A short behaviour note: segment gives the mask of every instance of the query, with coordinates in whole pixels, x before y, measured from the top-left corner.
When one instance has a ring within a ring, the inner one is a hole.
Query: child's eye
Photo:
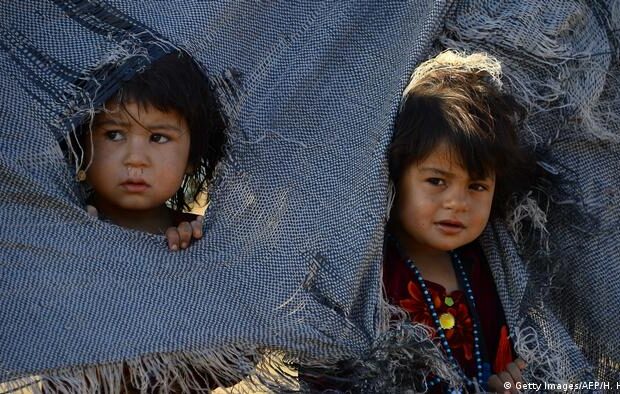
[[[425,181],[435,186],[441,186],[445,185],[445,181],[443,179],[439,178],[429,178]]]
[[[150,138],[151,141],[157,143],[164,143],[169,141],[170,140],[167,136],[160,134],[152,134]]]
[[[484,184],[479,183],[475,183],[470,185],[470,189],[477,191],[484,191],[488,190],[488,186]]]
[[[105,134],[106,138],[112,141],[119,141],[123,139],[123,135],[121,131],[115,130],[108,130],[110,131],[106,131]]]

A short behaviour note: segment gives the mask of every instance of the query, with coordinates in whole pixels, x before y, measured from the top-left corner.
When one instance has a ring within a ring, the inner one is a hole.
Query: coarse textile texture
[[[494,221],[481,237],[519,354],[528,362],[528,381],[571,383],[589,380],[620,381],[620,346],[616,332],[620,293],[620,3],[616,1],[538,0],[390,1],[361,2],[337,0],[299,2],[205,1],[36,0],[3,2],[0,8],[0,218],[0,382],[37,374],[45,384],[71,392],[118,391],[124,360],[137,387],[155,382],[165,389],[176,382],[185,391],[192,389],[191,364],[215,374],[212,379],[225,383],[250,375],[277,391],[297,389],[294,379],[278,368],[256,368],[254,356],[277,353],[292,363],[323,367],[350,359],[352,385],[362,391],[400,391],[414,388],[398,372],[412,354],[458,385],[453,373],[426,344],[418,327],[390,326],[380,284],[383,235],[390,204],[386,152],[403,88],[416,65],[445,48],[489,53],[502,61],[504,87],[516,95],[530,113],[521,138],[538,152],[544,180],[516,209],[511,221]],[[163,237],[129,230],[89,217],[66,142],[76,125],[114,93],[119,84],[165,53],[181,49],[195,58],[211,76],[230,124],[230,145],[212,186],[204,238],[183,252],[169,253]]]

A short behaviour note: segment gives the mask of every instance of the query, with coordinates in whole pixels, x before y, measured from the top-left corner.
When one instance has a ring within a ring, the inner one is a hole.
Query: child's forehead
[[[115,100],[109,100],[104,107],[95,117],[95,123],[110,122],[124,123],[133,121],[140,122],[155,122],[159,123],[163,122],[181,125],[186,125],[186,121],[183,116],[174,109],[166,110],[161,110],[147,103],[140,103],[132,101],[120,103]]]
[[[408,164],[410,168],[413,166],[419,171],[441,174],[448,176],[453,176],[466,177],[472,179],[479,179],[494,178],[495,172],[493,168],[487,169],[488,174],[477,174],[465,165],[466,161],[462,153],[457,148],[443,142],[434,148],[422,159]]]
[[[419,162],[414,164],[420,165],[425,164],[425,165],[432,164],[447,168],[454,168],[462,170],[465,170],[459,153],[456,147],[451,146],[445,142],[441,142],[427,153],[426,157],[422,158]]]

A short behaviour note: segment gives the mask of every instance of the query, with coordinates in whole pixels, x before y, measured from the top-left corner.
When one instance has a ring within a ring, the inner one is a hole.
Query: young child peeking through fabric
[[[525,367],[524,361],[514,356],[503,311],[489,267],[477,240],[491,217],[505,217],[511,198],[527,186],[530,162],[517,137],[515,124],[521,109],[512,98],[500,91],[499,80],[500,64],[493,59],[481,54],[466,56],[451,52],[446,52],[424,63],[417,69],[405,91],[395,128],[395,135],[389,150],[389,168],[391,178],[396,187],[396,195],[386,233],[383,281],[389,301],[405,309],[412,320],[429,326],[448,359],[459,369],[469,391],[479,389],[506,393],[503,383],[510,382],[514,392],[515,383],[522,380],[521,370]],[[426,383],[431,392],[442,392],[448,388],[437,376],[429,376]]]
[[[122,83],[118,91],[93,118],[82,125],[78,147],[82,149],[85,157],[77,178],[85,181],[92,190],[89,200],[89,212],[123,227],[156,234],[165,234],[170,249],[187,248],[191,239],[202,237],[202,218],[185,212],[205,189],[212,176],[216,165],[223,155],[223,147],[227,139],[225,132],[226,125],[213,91],[205,74],[187,54],[171,53],[155,61],[145,71]]]
[[[178,52],[165,55],[128,80],[121,83],[118,90],[93,117],[82,124],[75,138],[69,140],[76,155],[83,158],[78,175],[79,181],[85,181],[89,190],[88,209],[90,214],[123,227],[155,234],[165,234],[170,249],[187,248],[192,238],[202,237],[202,218],[186,212],[206,188],[213,175],[215,167],[222,157],[224,146],[227,141],[226,124],[213,90],[206,75],[188,54]],[[194,366],[185,366],[189,372],[183,382],[178,381],[162,391],[182,392],[182,386],[205,392],[220,385],[233,385],[235,381],[213,375]],[[144,388],[136,388],[125,365],[121,392],[144,392]],[[153,384],[149,383],[148,392],[160,392],[155,376]]]

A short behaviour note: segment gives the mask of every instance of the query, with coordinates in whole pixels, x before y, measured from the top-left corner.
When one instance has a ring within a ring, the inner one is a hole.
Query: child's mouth
[[[443,221],[436,222],[436,223],[439,227],[441,231],[447,234],[456,234],[460,232],[465,229],[465,227],[463,223],[459,221],[447,220]]]
[[[149,188],[149,186],[146,182],[136,181],[126,181],[128,182],[124,182],[120,185],[129,192],[134,193],[142,192]]]

